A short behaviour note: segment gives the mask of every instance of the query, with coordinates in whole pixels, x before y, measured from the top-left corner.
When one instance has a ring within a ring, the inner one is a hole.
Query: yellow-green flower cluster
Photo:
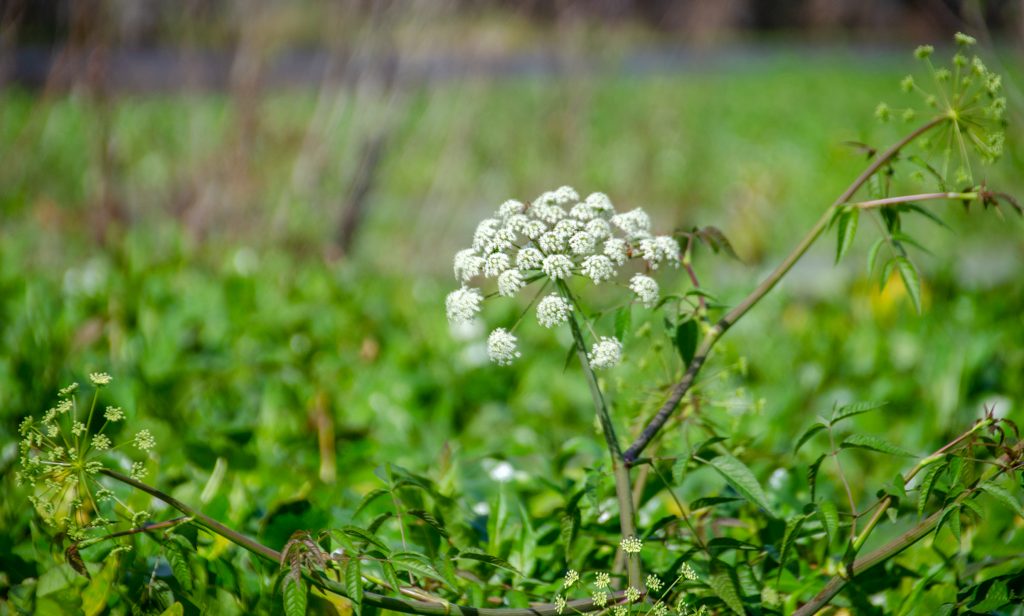
[[[57,404],[46,411],[39,420],[30,416],[20,423],[19,468],[16,474],[16,483],[33,489],[29,499],[46,523],[64,531],[73,540],[83,539],[90,530],[114,523],[101,512],[100,504],[106,504],[116,512],[118,508],[134,520],[141,514],[129,508],[111,491],[99,483],[99,476],[105,469],[104,459],[117,454],[118,449],[127,443],[115,446],[113,440],[104,431],[110,424],[123,420],[124,414],[120,408],[107,406],[101,416],[96,410],[100,390],[113,382],[110,374],[97,372],[88,375],[94,390],[91,402],[87,408],[80,408],[75,395],[79,388],[76,382],[59,390]],[[155,439],[147,429],[136,434],[132,441],[139,449],[147,450],[155,446]],[[131,473],[134,478],[145,474],[145,463],[138,461],[132,463]]]

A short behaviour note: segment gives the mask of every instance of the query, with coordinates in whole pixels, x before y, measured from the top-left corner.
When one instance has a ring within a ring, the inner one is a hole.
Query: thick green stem
[[[398,612],[431,616],[559,616],[562,611],[554,604],[544,604],[526,608],[482,608],[453,604],[440,599],[433,601],[420,601],[386,596],[371,592],[364,592],[363,603],[369,605]],[[258,556],[275,564],[280,564],[281,553],[250,538],[228,527],[198,510],[178,500],[156,488],[113,470],[102,468],[101,473],[125,484],[151,495],[189,517],[197,524]],[[316,572],[306,572],[305,577],[312,583],[324,590],[347,597],[347,592],[342,584]],[[589,612],[606,609],[595,605],[590,599],[567,602],[566,609],[570,612]],[[610,596],[610,604],[621,600],[623,593],[615,593]]]
[[[596,412],[608,447],[613,471],[620,517],[620,528],[623,538],[636,536],[635,514],[629,468],[623,463],[622,453],[610,414],[608,406],[587,355],[586,344],[578,321],[574,315],[570,315],[570,324],[577,354],[591,393]],[[634,554],[625,554],[629,585],[643,590],[640,565],[638,556]],[[559,287],[571,298],[568,288],[564,284]]]
[[[627,465],[634,464],[644,449],[663,427],[686,393],[692,386],[709,353],[723,334],[774,288],[826,229],[836,209],[844,205],[880,169],[894,158],[902,148],[933,128],[948,120],[944,115],[933,119],[915,130],[876,157],[872,162],[823,214],[807,234],[775,270],[746,297],[723,317],[706,335],[682,378],[674,387],[668,399],[652,418],[642,432],[623,455]]]

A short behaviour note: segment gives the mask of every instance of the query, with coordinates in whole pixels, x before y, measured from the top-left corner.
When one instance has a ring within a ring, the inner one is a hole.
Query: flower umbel
[[[623,538],[620,542],[620,547],[626,554],[638,554],[642,550],[643,544],[641,540],[638,537],[632,536]]]

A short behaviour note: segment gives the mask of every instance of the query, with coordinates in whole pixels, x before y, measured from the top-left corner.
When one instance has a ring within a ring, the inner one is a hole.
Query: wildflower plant
[[[729,252],[729,242],[712,226],[669,235],[655,235],[650,217],[641,208],[617,208],[599,191],[584,197],[566,185],[526,203],[509,199],[477,226],[468,246],[455,255],[452,269],[458,285],[444,300],[448,321],[456,325],[481,318],[486,301],[518,302],[525,307],[515,322],[494,323],[485,344],[491,361],[503,367],[531,358],[516,334],[527,317],[544,329],[567,328],[606,444],[611,473],[595,468],[557,511],[558,523],[533,520],[521,501],[517,528],[503,488],[494,506],[472,512],[487,518],[485,533],[454,497],[429,478],[387,463],[378,471],[383,486],[367,493],[341,528],[318,532],[297,529],[280,550],[237,532],[212,517],[144,482],[143,456],[157,445],[149,430],[136,431],[127,439],[109,428],[126,420],[120,407],[99,408],[100,391],[112,381],[108,374],[93,373],[91,404],[79,407],[77,383],[60,391],[55,407],[21,424],[19,483],[32,489],[31,501],[45,520],[78,542],[123,517],[137,527],[147,514],[133,510],[98,480],[102,476],[146,493],[183,514],[157,525],[194,524],[280,567],[276,581],[288,616],[305,613],[309,586],[348,598],[354,615],[368,607],[429,616],[560,616],[567,613],[658,616],[735,612],[816,614],[859,577],[923,538],[946,528],[960,540],[961,529],[979,510],[974,498],[985,493],[1023,516],[1024,508],[1000,479],[1008,474],[1019,482],[1024,463],[1024,444],[1014,423],[989,411],[966,431],[895,478],[867,509],[859,508],[843,475],[849,499],[847,511],[814,493],[822,462],[852,448],[893,455],[913,455],[875,436],[842,434],[852,418],[882,407],[868,404],[837,406],[829,419],[819,418],[796,440],[795,451],[827,433],[830,447],[808,468],[809,500],[798,490],[782,513],[740,457],[745,446],[731,449],[713,420],[702,369],[722,336],[764,298],[826,231],[836,231],[838,261],[855,241],[860,213],[880,217],[882,235],[869,252],[869,270],[884,248],[883,281],[896,271],[920,310],[920,281],[907,250],[916,244],[899,224],[905,215],[935,216],[920,204],[938,200],[1020,209],[1010,196],[988,189],[969,157],[990,163],[1001,151],[1004,106],[998,78],[968,52],[974,40],[959,34],[952,69],[934,69],[930,47],[916,51],[931,73],[931,91],[906,78],[901,88],[922,97],[927,116],[885,150],[866,147],[868,164],[774,270],[732,308],[711,303],[691,262],[695,245]],[[597,375],[632,359],[624,337],[636,306],[665,318],[682,363],[665,369],[672,381],[651,388],[660,399],[657,409],[625,408],[635,421],[612,421],[613,408]],[[729,485],[730,495],[682,503],[669,480],[701,468],[711,469]],[[193,576],[189,540],[164,536],[165,556],[183,590],[190,591],[203,576]],[[917,491],[917,508],[898,537],[883,540],[872,534],[888,517],[897,520],[910,492]],[[679,445],[663,430],[684,408],[702,439]],[[908,164],[937,183],[941,192],[904,194],[901,170]],[[670,501],[675,510],[643,530],[636,509],[653,502],[654,496]],[[590,302],[609,286],[622,293],[612,326]],[[721,524],[708,511],[723,505],[746,508],[759,523]],[[916,121],[918,113],[879,105],[878,118]],[[594,500],[597,520],[583,528],[580,500]],[[592,530],[583,559],[572,553],[576,536]],[[685,293],[664,271],[677,268],[685,271]],[[615,501],[600,496],[607,474],[614,483]],[[976,597],[996,585],[988,579],[969,588]],[[665,298],[685,300],[689,313],[682,316]],[[88,574],[77,552],[68,554],[77,571]],[[938,569],[921,574],[920,589],[935,579]],[[744,527],[746,541],[730,536],[728,527]],[[520,547],[511,550],[508,527],[515,527]],[[360,526],[359,516],[376,508],[376,517]],[[157,524],[106,535],[153,531]],[[811,564],[792,569],[794,553]],[[1000,593],[1010,598],[1010,582],[1000,580]],[[628,442],[620,438],[617,425],[629,430]],[[864,553],[869,537],[879,545]]]
[[[101,475],[110,471],[109,463],[115,461],[122,465],[128,465],[130,478],[139,482],[146,476],[146,465],[141,459],[133,461],[125,453],[145,454],[157,444],[147,429],[136,432],[133,437],[116,444],[105,430],[125,420],[125,415],[121,407],[107,406],[102,412],[98,408],[99,392],[112,382],[111,375],[104,373],[91,373],[89,379],[94,391],[86,410],[79,404],[79,383],[73,383],[59,391],[57,403],[43,414],[41,418],[28,417],[20,424],[19,463],[16,482],[34,489],[29,499],[46,523],[77,541],[87,538],[90,533],[117,523],[119,518],[136,525],[148,517],[148,512],[135,510],[100,482]]]

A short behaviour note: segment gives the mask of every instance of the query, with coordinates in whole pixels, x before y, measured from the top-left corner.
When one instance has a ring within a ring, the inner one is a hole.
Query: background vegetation
[[[140,539],[112,576],[76,577],[13,481],[20,418],[52,406],[57,389],[96,370],[115,375],[101,402],[125,407],[132,426],[149,428],[158,440],[150,483],[279,550],[296,529],[316,530],[350,523],[363,496],[381,485],[381,464],[390,463],[430,478],[446,494],[458,495],[461,520],[520,571],[542,583],[524,592],[509,578],[511,604],[551,597],[561,576],[558,517],[566,493],[588,486],[586,523],[602,528],[606,488],[592,471],[605,459],[584,383],[566,361],[568,337],[528,328],[530,359],[501,370],[486,361],[484,329],[451,331],[442,313],[443,299],[452,286],[450,256],[467,244],[477,221],[509,196],[525,200],[564,183],[609,194],[620,208],[644,206],[662,230],[714,224],[728,236],[740,259],[698,251],[694,265],[707,285],[725,305],[739,300],[863,167],[864,155],[848,141],[884,146],[899,137],[902,126],[879,125],[870,113],[879,100],[900,103],[899,79],[913,67],[909,52],[767,47],[648,71],[634,70],[626,43],[597,69],[572,69],[599,42],[593,29],[567,29],[577,46],[555,73],[527,68],[520,74],[388,81],[386,72],[368,70],[345,82],[266,91],[240,77],[226,90],[112,94],[87,82],[53,91],[6,88],[0,93],[0,468],[0,612],[124,612],[130,603],[163,609],[173,596],[192,609],[156,543]],[[925,276],[924,315],[915,314],[899,283],[880,287],[863,266],[869,240],[861,236],[845,262],[833,267],[834,245],[818,245],[779,290],[729,334],[705,374],[708,405],[679,424],[712,422],[757,476],[782,520],[797,514],[808,497],[807,467],[828,445],[815,440],[794,454],[794,436],[839,403],[887,400],[884,410],[856,417],[849,427],[925,456],[964,430],[989,407],[999,417],[1019,418],[1024,396],[1024,242],[1020,220],[981,215],[947,203],[939,213],[953,230],[918,221],[912,229],[932,253],[914,257]],[[859,612],[928,613],[953,600],[965,609],[982,598],[956,596],[957,582],[938,578],[921,585],[917,603],[903,604],[932,564],[943,561],[953,577],[984,582],[992,565],[1020,571],[1024,520],[992,503],[985,523],[966,529],[961,544],[946,532],[915,547],[884,572],[841,599]],[[201,538],[198,549],[210,582],[206,609],[216,613],[274,612],[273,571],[222,542]],[[658,406],[679,365],[652,322],[626,345],[630,364],[608,378],[616,404],[642,410],[620,420],[627,436]],[[845,452],[842,465],[859,507],[909,465],[905,458]],[[981,174],[1005,192],[1024,196],[1024,151],[1017,121],[1002,162]],[[677,469],[673,481],[681,502],[734,493],[715,473]],[[779,545],[782,532],[735,503],[713,534],[729,536],[732,523]],[[1019,116],[1020,57],[999,46],[991,51],[1004,65],[1013,114]],[[817,490],[840,507],[847,501],[835,466],[824,465]],[[610,565],[608,546],[593,538],[567,564]],[[642,527],[679,509],[663,492],[640,511]],[[678,427],[659,451],[666,457],[684,449],[693,434]],[[878,543],[904,528],[883,521]],[[403,59],[416,55],[399,36]],[[496,530],[497,510],[512,512]]]

